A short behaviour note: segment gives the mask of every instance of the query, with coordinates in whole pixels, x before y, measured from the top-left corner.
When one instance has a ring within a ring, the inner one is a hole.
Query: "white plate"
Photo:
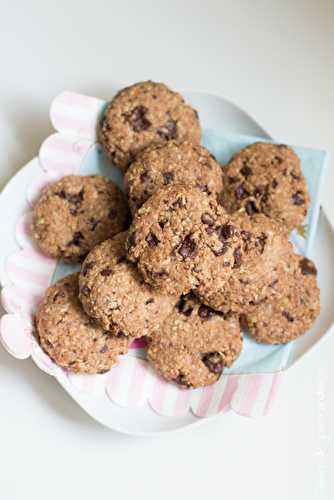
[[[204,424],[208,418],[199,418],[190,411],[185,412],[182,416],[167,416],[159,415],[152,410],[148,402],[136,407],[124,408],[114,403],[103,393],[93,397],[81,390],[71,383],[68,377],[60,375],[58,381],[80,406],[97,421],[110,428],[125,433],[135,435],[155,435],[161,433],[183,429],[190,426]],[[303,355],[330,329],[334,319],[334,314],[331,297],[333,296],[334,272],[331,265],[334,255],[334,240],[333,231],[323,213],[317,231],[317,241],[322,243],[315,245],[314,257],[319,269],[320,285],[322,292],[322,311],[321,316],[317,323],[317,328],[309,334],[299,339],[292,356],[290,364]],[[0,198],[0,212],[1,216],[0,231],[1,240],[0,257],[0,274],[2,283],[6,284],[5,262],[7,257],[18,249],[17,243],[14,236],[18,218],[26,211],[27,205],[25,200],[27,187],[36,174],[39,167],[36,159],[27,165],[11,180],[3,191]],[[268,134],[246,113],[235,105],[220,97],[198,92],[183,92],[186,100],[199,110],[202,124],[207,128],[220,128],[229,133],[236,133],[260,137],[269,138]]]

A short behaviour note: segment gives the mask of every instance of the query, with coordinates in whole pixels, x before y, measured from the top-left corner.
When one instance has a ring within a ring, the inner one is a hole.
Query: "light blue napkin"
[[[303,172],[306,179],[311,199],[311,205],[306,219],[304,231],[306,237],[294,231],[291,237],[299,252],[309,256],[314,240],[319,213],[321,184],[323,183],[327,152],[308,148],[292,146],[300,158]],[[242,354],[231,369],[226,370],[226,373],[240,373],[273,372],[286,368],[290,353],[293,348],[294,342],[284,345],[275,346],[259,344],[249,337],[245,336]],[[247,145],[258,141],[271,142],[260,138],[231,134],[215,129],[204,129],[202,137],[202,142],[216,158],[221,165],[226,164],[234,154]],[[104,175],[110,178],[123,190],[123,184],[122,175],[119,170],[113,166],[104,154],[101,147],[96,144],[89,151],[83,161],[80,170],[80,175],[90,175],[95,174]],[[52,281],[54,282],[66,275],[79,269],[79,265],[69,265],[58,262]],[[143,356],[140,351],[138,355]]]

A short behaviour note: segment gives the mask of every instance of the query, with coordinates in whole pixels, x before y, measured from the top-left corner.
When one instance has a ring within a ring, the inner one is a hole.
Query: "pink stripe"
[[[157,412],[161,412],[165,398],[167,389],[168,388],[168,384],[163,378],[159,376],[155,376],[155,382],[153,386],[151,396],[149,401],[153,409],[157,411]]]
[[[73,140],[68,139],[67,137],[60,134],[57,134],[52,136],[43,143],[42,148],[43,154],[48,154],[45,152],[50,152],[54,154],[55,152],[70,153],[70,154],[79,152],[74,149],[74,144]]]
[[[9,276],[11,280],[16,282],[22,280],[26,280],[35,284],[42,287],[46,287],[49,281],[50,273],[44,274],[44,275],[40,273],[22,268],[18,265],[17,265],[12,262],[7,263],[7,273],[11,276]]]
[[[70,161],[67,163],[61,162],[53,159],[43,155],[41,156],[44,167],[48,169],[65,175],[66,174],[74,173],[78,170],[79,166],[75,163],[77,162]]]
[[[236,390],[238,386],[239,378],[239,376],[231,375],[227,376],[227,382],[225,386],[224,390],[218,409],[218,411],[222,411],[226,409],[230,403]]]
[[[240,413],[246,416],[251,416],[253,408],[257,398],[260,389],[262,384],[263,377],[262,373],[257,375],[251,375],[247,376],[247,393],[244,399],[241,404]]]
[[[142,337],[135,340],[131,343],[129,347],[130,349],[134,349],[145,348],[147,345],[147,341],[145,337]]]
[[[79,134],[77,135],[83,134],[82,135],[91,137],[94,134],[95,128],[92,124],[87,123],[83,120],[73,118],[66,116],[61,113],[56,112],[52,112],[52,119],[53,123],[56,127],[56,128],[61,130],[63,129],[70,130],[74,133]],[[90,120],[85,120],[88,121]]]
[[[272,409],[272,406],[276,398],[280,382],[280,374],[276,373],[273,377],[271,388],[269,394],[264,411],[264,415],[266,415],[270,413]]]
[[[135,370],[133,370],[131,380],[131,384],[128,393],[128,404],[132,405],[136,404],[140,401],[142,396],[146,378],[148,374],[144,366],[143,365],[143,361],[137,359],[136,362]]]
[[[205,416],[210,406],[212,399],[215,387],[214,385],[211,385],[204,388],[196,412],[197,415],[201,416]]]
[[[174,408],[174,415],[180,415],[184,413],[188,409],[191,392],[191,390],[183,389],[178,389],[178,392]]]
[[[42,294],[34,294],[29,291],[26,290],[19,287],[20,286],[16,286],[11,289],[13,294],[17,297],[26,302],[24,303],[20,302],[21,306],[21,307],[27,305],[33,306],[37,305],[40,300],[41,300]]]

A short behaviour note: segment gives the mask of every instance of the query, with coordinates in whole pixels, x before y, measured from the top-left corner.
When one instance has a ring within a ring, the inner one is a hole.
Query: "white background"
[[[118,1],[110,0],[46,1],[0,0],[0,178],[1,186],[26,162],[37,153],[40,143],[52,131],[47,116],[50,99],[65,88],[107,99],[117,86],[149,78],[163,81],[174,87],[199,89],[219,93],[245,108],[278,140],[334,150],[334,0],[328,0],[210,0]],[[273,413],[269,417],[252,420],[229,414],[192,431],[156,439],[135,439],[116,434],[98,425],[82,412],[51,378],[42,374],[30,361],[16,362],[0,348],[0,500],[77,498],[81,500],[107,498],[159,500],[180,499],[292,500],[327,499],[334,497],[333,462],[334,400],[333,391],[334,369],[334,339],[330,338],[286,374]],[[323,205],[334,221],[333,185],[334,175],[330,167],[323,195]]]

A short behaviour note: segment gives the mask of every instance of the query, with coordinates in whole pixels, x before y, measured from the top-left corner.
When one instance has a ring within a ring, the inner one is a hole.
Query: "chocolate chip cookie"
[[[47,289],[43,300],[36,313],[35,320],[38,338],[43,349],[58,365],[72,372],[96,374],[108,371],[118,360],[118,356],[127,352],[130,339],[122,335],[116,336],[110,334],[95,324],[85,313],[78,299],[78,273],[74,273],[59,281]]]
[[[95,245],[125,229],[128,223],[128,206],[124,195],[112,181],[105,177],[99,176],[80,176],[70,175],[64,177],[59,181],[52,184],[43,191],[33,210],[32,235],[43,252],[51,257],[70,262],[80,261]]]
[[[232,311],[240,313],[250,310],[265,298],[276,295],[278,278],[282,274],[281,267],[281,262],[287,259],[291,252],[291,244],[288,240],[286,232],[280,223],[261,214],[255,214],[251,219],[242,212],[237,212],[230,217],[230,223],[234,231],[238,231],[241,236],[241,249],[243,253],[243,259],[239,266],[235,267],[228,277],[218,270],[212,275],[203,280],[195,290],[196,295],[205,303],[215,309],[225,312]]]
[[[173,311],[163,324],[161,328],[151,337],[148,348],[148,361],[167,379],[185,387],[199,387],[214,383],[220,377],[225,367],[230,367],[239,355],[242,348],[242,338],[237,317],[230,315],[225,316],[200,303],[191,293],[190,295],[182,296]]]
[[[115,96],[107,107],[98,130],[98,137],[106,152],[116,166],[125,172],[129,164],[140,151],[152,144],[160,144],[170,140],[182,141],[187,140],[196,143],[200,143],[201,133],[198,115],[196,111],[185,103],[181,95],[170,90],[165,84],[145,81],[133,85],[122,90]]]
[[[187,187],[179,185],[172,185],[163,188],[154,193],[137,211],[130,229],[127,241],[128,257],[132,262],[136,263],[145,281],[167,293],[181,295],[197,287],[202,283],[214,279],[218,272],[225,277],[242,264],[244,247],[242,236],[230,222],[231,218],[213,198],[193,187]]]
[[[263,301],[254,308],[252,312],[241,316],[241,322],[246,329],[258,342],[272,344],[279,344],[289,342],[304,334],[310,328],[320,312],[320,293],[316,280],[317,271],[313,262],[307,258],[296,255],[291,255],[288,261],[283,264],[284,271],[277,285],[278,294],[274,297]]]
[[[183,184],[187,186],[193,186],[209,194],[220,194],[222,189],[222,170],[220,166],[206,148],[199,145],[184,142],[179,144],[173,140],[166,143],[150,146],[137,156],[134,162],[131,163],[125,175],[125,180],[130,208],[133,213],[156,191],[162,187],[171,184]]]
[[[173,308],[175,301],[172,297],[164,295],[153,289],[143,281],[136,268],[133,264],[126,261],[125,254],[125,247],[126,233],[120,233],[111,239],[107,240],[92,250],[84,261],[79,281],[80,287],[80,299],[87,314],[95,319],[104,329],[108,330],[113,334],[136,338],[149,334],[153,330],[157,328]]]
[[[235,155],[229,163],[222,168],[224,189],[223,196],[223,204],[228,211],[232,212],[242,208],[251,216],[257,213],[262,213],[274,219],[282,220],[288,231],[303,223],[309,203],[309,197],[306,182],[302,174],[299,157],[289,146],[266,143],[255,143],[248,146]]]

